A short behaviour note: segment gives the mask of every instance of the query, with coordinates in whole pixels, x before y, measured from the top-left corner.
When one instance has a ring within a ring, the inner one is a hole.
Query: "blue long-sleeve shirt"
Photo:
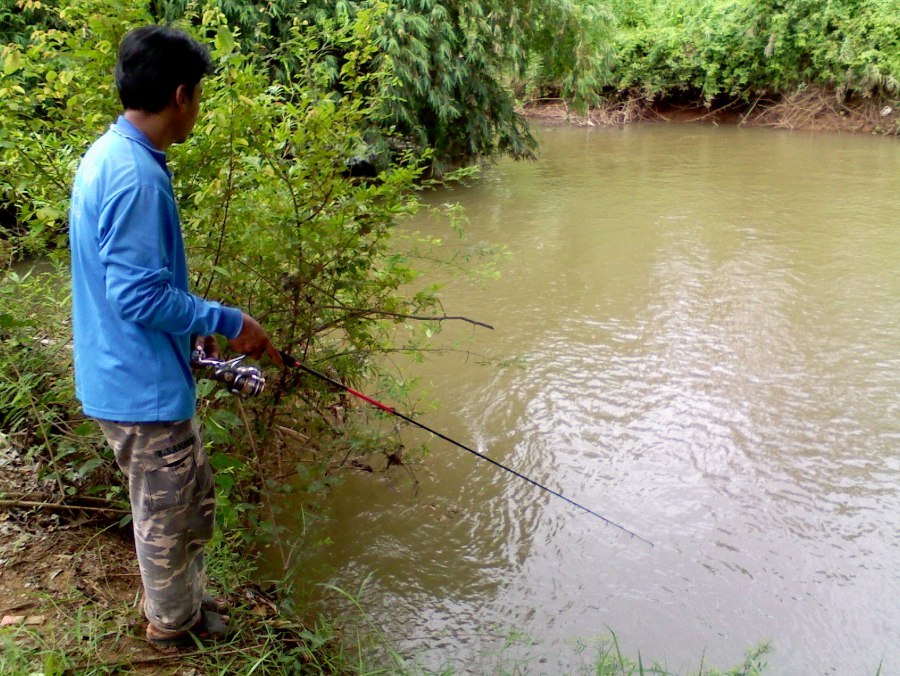
[[[70,211],[70,238],[72,271],[74,352],[76,393],[87,416],[122,422],[155,422],[184,420],[193,417],[196,403],[195,386],[189,363],[191,334],[210,335],[217,332],[234,339],[242,328],[242,312],[190,294],[181,228],[164,152],[158,151],[142,133],[122,116],[92,146],[82,159],[74,182]]]

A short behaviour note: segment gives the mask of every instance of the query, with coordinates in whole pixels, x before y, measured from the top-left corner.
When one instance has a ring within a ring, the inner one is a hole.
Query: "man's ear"
[[[188,89],[186,84],[180,84],[175,91],[174,98],[176,106],[180,109],[183,110],[187,109],[191,102],[191,96],[188,95]]]

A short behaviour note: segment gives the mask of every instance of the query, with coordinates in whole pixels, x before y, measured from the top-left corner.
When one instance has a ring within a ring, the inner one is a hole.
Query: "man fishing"
[[[130,31],[121,42],[114,76],[125,113],[88,150],[81,162],[73,186],[70,213],[75,377],[77,394],[86,415],[96,419],[115,454],[117,464],[128,479],[136,549],[143,584],[147,639],[156,646],[193,645],[192,635],[202,640],[221,640],[228,634],[224,604],[205,594],[204,546],[213,533],[215,501],[212,474],[194,418],[196,401],[190,362],[193,335],[210,357],[219,354],[213,334],[224,334],[233,350],[259,358],[266,352],[281,366],[282,360],[257,320],[240,311],[190,294],[180,222],[166,160],[166,149],[187,139],[198,117],[203,77],[212,70],[206,47],[173,27],[149,26]]]

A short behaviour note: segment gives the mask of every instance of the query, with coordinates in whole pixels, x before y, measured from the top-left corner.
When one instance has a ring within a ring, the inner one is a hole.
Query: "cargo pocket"
[[[197,449],[201,447],[196,433],[192,431],[190,436],[168,446],[152,450],[146,449],[140,455],[139,462],[143,471],[143,509],[147,512],[156,512],[167,509],[188,505],[194,500],[200,486],[198,486]]]

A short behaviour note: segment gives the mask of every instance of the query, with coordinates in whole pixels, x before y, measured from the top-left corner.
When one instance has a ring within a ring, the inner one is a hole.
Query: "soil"
[[[240,654],[279,654],[307,643],[307,630],[294,618],[281,615],[277,607],[277,589],[264,590],[250,581],[225,590],[211,581],[207,591],[229,603],[235,637],[226,646],[204,650],[160,650],[145,641],[145,620],[140,609],[142,589],[130,523],[121,523],[127,511],[108,509],[103,500],[81,497],[78,505],[71,508],[58,505],[58,488],[52,481],[40,482],[34,462],[0,435],[0,640],[9,636],[39,662],[42,646],[64,653],[67,663],[51,673],[131,673],[197,676],[210,670],[217,673],[216,657]],[[322,654],[324,660],[336,646],[327,643],[309,649]]]
[[[118,527],[121,514],[82,510],[63,510],[6,504],[13,502],[45,502],[50,496],[50,487],[39,485],[33,465],[16,448],[0,446],[0,494],[5,500],[0,511],[0,622],[13,626],[2,631],[15,631],[15,626],[26,625],[36,636],[18,632],[15,640],[34,643],[38,637],[53,647],[61,647],[78,638],[78,629],[86,618],[96,617],[113,629],[114,640],[105,644],[101,641],[92,653],[91,663],[78,665],[85,668],[98,666],[102,663],[127,665],[144,673],[192,673],[166,664],[170,660],[143,640],[144,624],[138,608],[141,590],[130,525]]]

